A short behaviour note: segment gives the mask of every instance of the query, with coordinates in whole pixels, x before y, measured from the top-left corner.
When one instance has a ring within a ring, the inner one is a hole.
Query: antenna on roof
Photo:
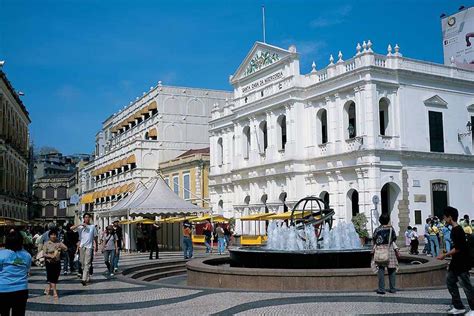
[[[266,6],[262,5],[262,20],[263,36],[263,42],[266,43],[266,38],[265,21],[265,7]]]

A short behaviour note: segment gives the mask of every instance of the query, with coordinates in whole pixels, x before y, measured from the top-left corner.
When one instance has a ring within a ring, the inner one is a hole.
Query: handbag
[[[387,245],[376,245],[374,249],[374,262],[379,266],[388,266],[390,260],[389,259],[389,254],[391,243],[392,227],[390,227],[389,240],[389,244]]]

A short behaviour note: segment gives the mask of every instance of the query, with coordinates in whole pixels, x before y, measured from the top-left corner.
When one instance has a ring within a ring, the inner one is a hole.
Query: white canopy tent
[[[168,216],[185,215],[192,213],[205,212],[206,210],[187,201],[179,197],[166,183],[160,175],[151,179],[144,184],[140,183],[137,187],[136,190],[120,201],[108,211],[102,213],[98,216],[116,217],[125,216],[130,220],[132,216],[160,216],[164,215]],[[132,242],[133,229],[132,231],[130,222],[125,231],[125,248],[131,250]]]

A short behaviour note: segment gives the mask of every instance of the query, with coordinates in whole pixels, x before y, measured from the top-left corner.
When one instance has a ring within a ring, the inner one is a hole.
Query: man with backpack
[[[469,241],[471,237],[466,235],[462,227],[458,225],[458,210],[449,206],[444,209],[444,217],[446,224],[452,226],[451,237],[453,244],[453,248],[445,254],[440,254],[437,259],[442,260],[446,258],[446,256],[451,256],[452,258],[449,266],[447,278],[447,287],[452,297],[452,303],[453,307],[448,311],[448,314],[462,314],[466,311],[461,299],[457,283],[459,282],[465,293],[471,311],[465,314],[469,316],[474,316],[474,289],[471,283],[470,278],[469,271],[471,267],[470,248]]]

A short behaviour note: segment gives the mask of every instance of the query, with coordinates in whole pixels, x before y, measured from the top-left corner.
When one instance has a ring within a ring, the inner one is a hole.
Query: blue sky
[[[255,41],[262,39],[261,22],[261,3],[266,5],[267,42],[285,48],[294,43],[301,56],[301,72],[310,72],[313,59],[319,68],[326,66],[331,52],[335,57],[340,49],[346,59],[354,55],[357,42],[370,39],[376,52],[385,53],[388,44],[399,43],[403,56],[442,63],[440,13],[456,13],[460,5],[474,5],[473,1],[461,0],[333,1],[170,1],[76,0],[50,1],[0,0],[0,60],[6,60],[4,70],[16,89],[24,92],[23,100],[33,120],[30,129],[35,146],[54,146],[65,154],[93,152],[96,131],[101,128],[101,122],[161,80],[163,84],[231,90],[227,79],[237,68]]]

